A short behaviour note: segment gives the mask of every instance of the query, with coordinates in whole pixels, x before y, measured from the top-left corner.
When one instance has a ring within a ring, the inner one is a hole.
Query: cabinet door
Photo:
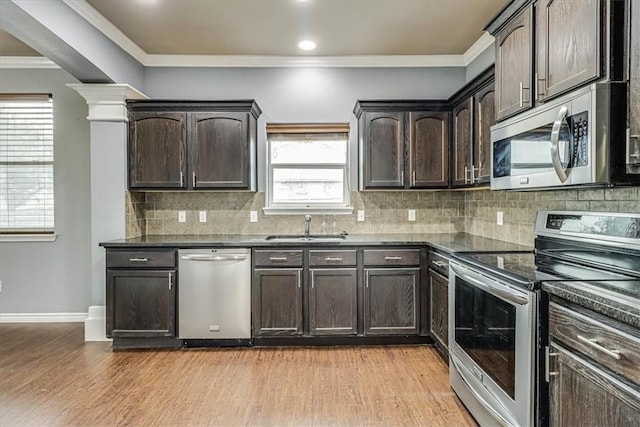
[[[629,156],[628,163],[635,165],[635,170],[640,173],[640,2],[636,1],[630,1],[630,27],[629,32],[630,36],[629,89],[629,123],[630,127]]]
[[[403,119],[405,115],[401,112],[389,113],[378,113],[366,112],[364,116],[364,134],[362,143],[364,152],[363,161],[364,187],[368,189],[375,188],[404,188],[404,158],[405,136]]]
[[[310,330],[312,335],[357,335],[357,270],[353,267],[343,269],[310,269],[311,284],[309,304],[309,310]]]
[[[491,170],[491,139],[490,128],[495,122],[495,95],[494,84],[492,83],[478,91],[474,98],[474,124],[475,134],[473,163],[475,183],[483,184],[490,182]]]
[[[302,334],[302,308],[301,269],[255,269],[254,272],[252,309],[254,336],[297,335]]]
[[[389,268],[383,269],[365,269],[365,298],[364,317],[365,335],[397,335],[418,334],[418,296],[420,269],[402,268],[395,269]]]
[[[549,385],[550,405],[550,426],[637,426],[640,419],[640,394],[637,389],[632,387],[601,369],[596,365],[557,345],[552,345],[551,350],[551,373]]]
[[[497,119],[501,119],[523,110],[531,106],[531,95],[532,39],[532,7],[528,7],[524,11],[497,34],[495,43],[496,49],[495,71],[496,91],[496,113]]]
[[[452,145],[453,153],[453,186],[464,186],[472,183],[471,177],[473,172],[472,167],[472,100],[471,98],[454,108],[453,113],[453,141]]]
[[[115,338],[135,337],[139,338],[158,337],[175,337],[175,284],[176,270],[107,270],[106,319],[106,336]]]
[[[129,123],[128,154],[129,178],[129,188],[135,189],[142,188],[186,188],[186,113],[156,113],[136,112],[129,115]]]
[[[537,98],[542,100],[553,96],[596,78],[600,75],[600,13],[601,7],[600,0],[538,0],[536,4],[536,90]]]
[[[447,187],[449,183],[449,150],[448,127],[448,112],[411,112],[409,116],[410,164],[410,188],[422,188]]]
[[[190,184],[193,189],[220,188],[249,189],[249,144],[248,113],[202,113],[190,113],[191,122],[190,127],[189,147],[190,153]]]
[[[438,345],[443,351],[448,352],[448,279],[435,271],[429,270],[429,288],[431,297],[430,310],[431,315],[430,322],[430,333]]]

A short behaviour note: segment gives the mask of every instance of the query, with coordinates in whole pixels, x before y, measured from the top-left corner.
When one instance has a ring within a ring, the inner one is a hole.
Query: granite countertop
[[[543,289],[550,294],[572,302],[584,307],[640,329],[640,280],[627,280],[623,281],[599,282],[568,281],[543,283]]]
[[[464,233],[435,233],[417,234],[350,234],[345,239],[300,241],[282,240],[265,240],[266,235],[229,235],[225,234],[211,235],[149,235],[126,239],[114,240],[100,243],[104,248],[129,247],[178,247],[182,248],[213,247],[304,247],[387,246],[427,245],[447,253],[459,252],[526,251],[532,251],[532,247],[472,235]]]

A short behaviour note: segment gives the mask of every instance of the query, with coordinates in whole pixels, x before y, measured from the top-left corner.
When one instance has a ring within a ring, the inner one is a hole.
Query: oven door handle
[[[567,169],[563,168],[561,161],[559,149],[559,144],[560,130],[568,111],[567,107],[563,105],[560,109],[552,127],[550,142],[551,142],[550,150],[552,163],[555,171],[562,184],[568,179]]]
[[[529,303],[529,299],[521,294],[511,290],[508,286],[498,284],[500,283],[486,277],[486,282],[475,278],[458,266],[450,263],[450,268],[455,274],[463,279],[471,282],[479,288],[497,297],[512,303],[520,305],[525,305]]]
[[[453,366],[462,381],[469,391],[481,404],[497,421],[504,426],[508,426],[515,425],[514,423],[510,423],[507,419],[494,409],[473,387],[468,381],[461,371],[455,359],[450,357],[450,362]]]

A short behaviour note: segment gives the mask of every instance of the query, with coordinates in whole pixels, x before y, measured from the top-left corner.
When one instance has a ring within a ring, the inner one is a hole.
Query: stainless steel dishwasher
[[[251,253],[249,249],[181,249],[179,253],[179,270],[178,295],[179,303],[178,324],[179,338],[187,340],[251,340]]]

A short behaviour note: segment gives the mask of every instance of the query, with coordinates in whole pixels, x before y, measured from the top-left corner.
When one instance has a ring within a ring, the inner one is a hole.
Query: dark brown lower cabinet
[[[107,271],[106,320],[106,337],[122,338],[176,337],[176,315],[175,308],[176,288],[175,284],[176,276],[176,270],[119,270],[111,269]]]
[[[357,335],[357,268],[341,268],[339,269],[310,269],[310,276],[311,287],[309,297],[309,311],[310,333],[314,335]]]
[[[381,268],[379,269],[365,269],[364,316],[364,329],[366,335],[409,335],[418,333],[419,306],[418,301],[420,268]]]
[[[254,274],[252,311],[254,336],[284,336],[299,335],[303,333],[302,300],[302,268],[288,269],[255,269]]]
[[[429,289],[431,297],[430,310],[430,334],[434,340],[437,348],[444,354],[448,354],[448,278],[430,269],[429,274]]]
[[[638,426],[640,418],[640,393],[637,388],[622,381],[596,364],[552,342],[551,349],[551,373],[549,385],[550,403],[550,425],[555,426],[611,426],[624,427]]]

